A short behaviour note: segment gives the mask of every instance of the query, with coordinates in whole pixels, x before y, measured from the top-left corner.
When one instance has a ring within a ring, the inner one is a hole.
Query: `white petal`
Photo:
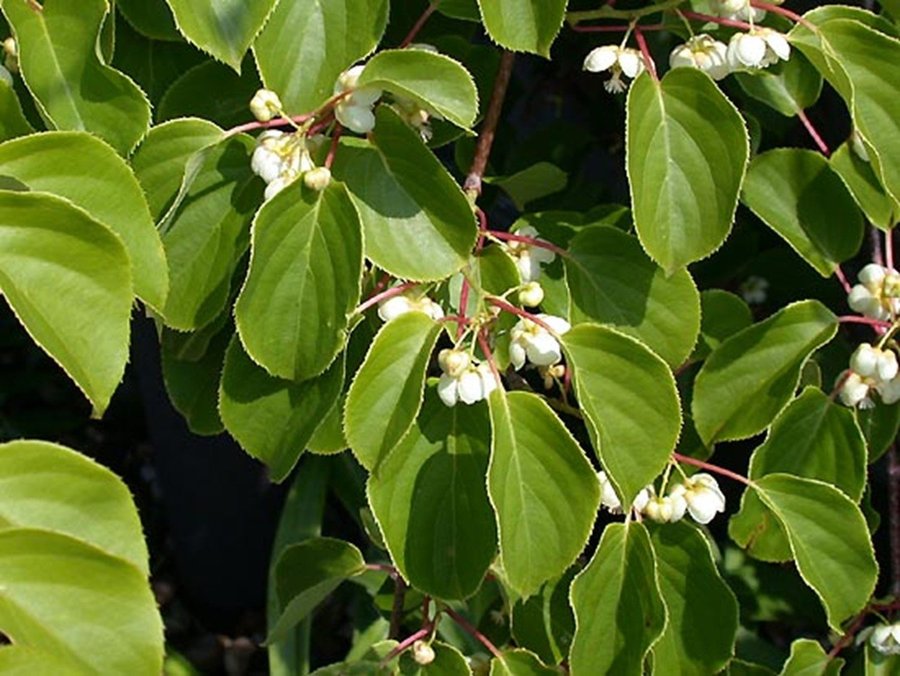
[[[530,248],[530,253],[533,259],[540,263],[549,263],[555,260],[555,253],[547,248],[534,246]]]
[[[875,297],[869,289],[862,284],[857,284],[851,290],[848,296],[848,305],[855,311],[871,318],[881,319],[886,318],[887,313],[882,307],[879,299]]]
[[[857,374],[851,373],[846,379],[840,390],[840,398],[844,404],[851,407],[855,407],[865,400],[868,395],[869,387]],[[880,390],[883,400],[886,395]]]
[[[885,383],[880,384],[877,388],[883,402],[888,405],[895,403],[900,400],[900,378],[895,378]],[[845,404],[851,406],[855,405],[847,402],[844,396],[844,390],[842,387],[841,397]],[[864,396],[858,400],[861,401]]]
[[[540,366],[548,366],[557,363],[561,360],[561,349],[559,343],[553,336],[546,332],[542,332],[529,338],[526,347],[526,352],[529,360],[534,364]]]
[[[437,385],[437,391],[439,396],[443,403],[449,407],[454,406],[457,402],[458,381],[447,374],[442,374]]]
[[[498,386],[497,380],[488,362],[483,362],[477,366],[476,369],[481,379],[483,394],[483,398],[488,398],[489,396]]]
[[[790,45],[784,35],[775,31],[766,31],[764,38],[769,48],[782,60],[788,60],[790,56]]]
[[[642,70],[643,63],[641,54],[637,50],[629,49],[624,49],[619,53],[618,62],[623,72],[627,77],[632,78],[636,77]]]
[[[536,280],[540,273],[540,268],[539,263],[532,258],[529,250],[525,250],[520,253],[516,260],[516,264],[521,280],[526,283]]]
[[[564,334],[570,330],[571,326],[568,321],[560,317],[544,314],[539,314],[536,316],[553,329],[556,333],[561,335]]]
[[[635,498],[632,503],[632,507],[639,512],[643,512],[649,502],[651,498],[649,493],[646,488],[640,491]]]
[[[375,125],[375,118],[372,110],[367,107],[348,105],[342,103],[335,106],[335,116],[340,124],[356,133],[365,134],[371,131]]]
[[[878,378],[883,381],[891,381],[898,373],[899,367],[896,355],[892,350],[883,350],[879,356],[877,368]]]
[[[354,106],[369,107],[379,100],[383,94],[382,90],[368,87],[357,89],[345,100],[351,105]]]
[[[858,346],[851,357],[850,362],[851,369],[856,373],[864,377],[870,377],[874,375],[878,366],[879,352],[866,342]]]
[[[766,53],[766,43],[764,39],[758,36],[750,34],[738,34],[738,38],[735,42],[736,55],[739,61],[746,66],[754,67],[760,65],[764,58]]]
[[[264,199],[269,200],[275,197],[279,193],[292,183],[295,177],[280,176],[269,183],[264,192]]]
[[[886,268],[874,263],[865,265],[858,274],[858,278],[860,282],[868,287],[877,286],[882,284],[887,274]]]
[[[614,45],[606,45],[594,49],[588,53],[583,66],[584,70],[592,72],[601,72],[607,70],[617,61],[618,55],[618,47]]]
[[[670,55],[669,60],[670,67],[674,68],[683,67],[696,67],[697,65],[694,55],[690,48],[683,44],[674,49]]]
[[[606,507],[611,511],[620,511],[622,507],[621,503],[606,473],[601,470],[598,474],[598,479],[600,483],[601,493],[601,504]]]
[[[401,295],[389,299],[379,305],[378,314],[381,319],[386,322],[390,321],[403,314],[410,312],[413,308],[410,299],[405,296]]]
[[[484,391],[481,378],[476,370],[472,369],[462,374],[457,380],[458,394],[460,400],[467,404],[473,404],[484,398]]]
[[[519,370],[524,366],[526,359],[526,350],[520,341],[515,341],[510,344],[509,353],[510,360],[515,370]]]

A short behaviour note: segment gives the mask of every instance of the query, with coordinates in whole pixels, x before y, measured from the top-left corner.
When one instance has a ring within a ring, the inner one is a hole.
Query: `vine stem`
[[[757,0],[751,0],[750,5],[755,8],[781,15],[814,31],[818,29],[816,26],[798,14],[781,6]]]
[[[503,51],[484,124],[480,132],[473,161],[463,186],[465,191],[474,197],[481,195],[482,181],[489,157],[512,72],[515,57],[513,52]]]
[[[892,324],[889,322],[856,315],[846,315],[838,317],[839,323],[856,323],[868,325],[878,329],[883,329],[885,330],[891,328]]]
[[[687,456],[677,453],[672,454],[673,459],[684,464],[689,464],[732,479],[748,486],[753,486],[752,482],[747,478],[730,470]]]
[[[829,399],[832,401],[835,401],[839,395],[843,387],[852,373],[852,370],[846,369],[841,375],[836,382],[832,390],[829,395]]]
[[[501,309],[528,320],[547,330],[552,335],[556,336],[556,331],[545,322],[539,318],[499,298],[491,297],[486,300],[491,304]]]
[[[498,658],[502,658],[502,654],[498,648],[483,634],[473,625],[467,620],[449,607],[445,607],[444,610],[460,627],[485,646],[492,655]]]
[[[636,41],[640,49],[646,68],[652,77],[656,82],[659,79],[657,74],[655,62],[651,54],[647,43],[641,29],[636,27],[634,33]]]
[[[312,113],[287,118],[283,117],[274,118],[266,122],[254,121],[241,124],[231,128],[226,131],[226,136],[233,136],[242,133],[259,129],[266,129],[289,125],[302,124],[308,121],[313,117]]]
[[[388,573],[392,578],[398,575],[397,569],[393,566],[389,564],[372,563],[368,563],[364,566],[367,570],[379,572],[384,572]]]
[[[486,358],[487,359],[498,388],[502,388],[503,387],[499,372],[496,365],[493,355],[485,335],[485,329],[478,330],[477,339],[479,344]]]
[[[433,0],[412,27],[410,31],[398,46],[401,49],[410,45],[433,13],[437,10],[442,0]]]
[[[464,273],[460,291],[459,302],[459,311],[460,321],[457,325],[457,342],[462,338],[467,322],[466,312],[470,293],[470,284],[465,274]]]
[[[628,31],[629,25],[593,25],[589,26],[575,25],[570,27],[574,32],[615,32],[619,33]],[[656,24],[650,24],[640,25],[639,28],[641,31],[648,32],[668,30],[670,27],[665,24],[658,23]]]
[[[354,310],[353,315],[357,314],[361,314],[373,306],[383,301],[402,294],[407,290],[416,286],[416,282],[408,282],[375,294],[371,296]]]
[[[848,294],[851,292],[852,288],[849,282],[840,265],[836,265],[834,273],[837,278],[841,284],[845,292]]]
[[[382,659],[380,663],[382,667],[386,666],[392,660],[406,650],[416,642],[428,636],[432,632],[432,627],[424,627],[411,635],[399,643]]]
[[[498,239],[526,243],[533,247],[543,248],[563,257],[569,257],[569,252],[547,241],[532,237],[499,231],[486,230],[486,235]]]
[[[882,241],[878,230],[874,227],[870,227],[869,230],[870,246],[871,244],[872,261],[877,264],[883,266],[885,261],[883,252]]]
[[[722,25],[737,28],[744,30],[749,30],[753,28],[753,26],[746,22],[709,15],[685,10],[681,12],[684,17],[701,21],[716,23]]]
[[[407,588],[406,584],[401,575],[395,575],[394,580],[395,586],[390,620],[389,637],[396,639],[399,635],[404,607]]]
[[[797,112],[797,116],[806,129],[809,134],[820,150],[826,157],[830,156],[831,152],[829,148],[803,109],[799,109]]]
[[[324,162],[324,167],[330,170],[333,164],[339,145],[339,140],[343,132],[343,128],[340,124],[336,124],[332,135],[330,148]]]
[[[890,269],[894,269],[893,243],[892,240],[892,230],[885,231],[884,240],[885,266]]]

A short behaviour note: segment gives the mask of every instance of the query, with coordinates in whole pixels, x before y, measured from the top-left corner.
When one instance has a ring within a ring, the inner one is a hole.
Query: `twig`
[[[880,233],[876,228],[870,226],[869,231],[872,255],[872,261],[877,264],[883,266],[885,262]]]
[[[831,152],[829,148],[806,114],[804,110],[800,109],[797,112],[797,116],[806,129],[809,134],[820,150],[826,157],[830,156]]]
[[[682,463],[692,465],[729,478],[749,486],[753,485],[751,481],[747,478],[730,470],[687,456],[677,453],[673,453],[673,459]]]
[[[424,627],[411,635],[399,643],[381,660],[380,665],[382,667],[386,666],[392,660],[411,646],[417,641],[426,637],[432,632],[432,627]]]
[[[545,240],[537,238],[499,231],[485,230],[486,234],[490,237],[498,239],[526,243],[532,246],[549,250],[560,256],[565,257],[569,257],[569,252]]]
[[[893,325],[889,322],[856,315],[846,315],[838,317],[839,323],[856,323],[868,325],[880,329],[888,329]]]
[[[587,26],[577,25],[571,26],[571,30],[578,32],[613,32],[620,33],[629,31],[629,25],[622,24],[620,25],[595,25]],[[669,30],[671,28],[665,24],[660,23],[656,24],[647,24],[639,26],[640,30],[646,32]]]
[[[485,336],[485,330],[483,329],[478,331],[477,338],[479,344],[488,362],[496,382],[498,388],[502,389],[503,385],[492,352]]]
[[[367,570],[379,572],[385,572],[389,574],[392,578],[398,576],[398,572],[396,568],[390,564],[368,563],[364,566]]]
[[[819,28],[798,14],[781,6],[757,0],[751,0],[750,5],[755,8],[765,11],[781,15],[795,22],[800,24],[813,31],[817,31]]]
[[[331,144],[328,153],[324,162],[324,166],[329,169],[332,167],[339,144],[339,140],[343,132],[343,128],[340,124],[336,124],[332,134]]]
[[[353,311],[352,315],[361,314],[373,306],[385,300],[402,294],[409,289],[416,286],[416,282],[407,282],[379,293],[375,293]]]
[[[437,9],[441,2],[441,0],[433,0],[415,23],[407,35],[398,46],[398,48],[404,48],[411,44],[417,35],[431,16]]]
[[[646,67],[653,79],[658,81],[658,77],[655,64],[647,43],[641,29],[636,28],[634,32],[636,41],[640,49]]]
[[[726,26],[737,28],[744,30],[749,30],[753,28],[753,26],[746,22],[730,19],[723,18],[705,14],[690,11],[682,10],[681,13],[686,18],[702,21],[715,23]]]
[[[534,323],[543,328],[554,336],[557,335],[556,331],[544,321],[534,315],[511,304],[497,297],[489,297],[486,301],[497,307]]]
[[[502,652],[483,634],[473,625],[467,620],[449,607],[445,607],[444,610],[461,628],[484,645],[492,655],[498,658],[502,658]]]
[[[389,638],[397,639],[400,631],[405,601],[407,586],[401,575],[397,575],[394,579],[395,585],[392,610],[390,621]]]
[[[515,57],[512,51],[503,51],[498,72],[495,80],[487,114],[480,132],[473,161],[464,183],[464,189],[476,197],[481,194],[482,184],[482,179],[486,169],[509,82],[512,72]]]
[[[842,286],[845,292],[849,294],[852,289],[852,287],[849,282],[840,265],[836,263],[834,274],[838,279]]]

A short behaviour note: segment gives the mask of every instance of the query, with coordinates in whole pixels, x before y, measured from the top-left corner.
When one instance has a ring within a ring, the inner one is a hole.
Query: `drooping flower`
[[[497,387],[497,382],[492,370],[487,362],[483,362],[476,365],[472,364],[468,354],[464,350],[441,350],[438,360],[443,372],[438,382],[437,388],[438,394],[444,404],[450,407],[454,406],[460,401],[470,405],[487,398]]]
[[[848,295],[848,304],[855,311],[868,317],[879,320],[888,320],[894,315],[900,312],[900,277],[896,270],[871,263],[862,268],[858,275],[859,284],[854,285]]]
[[[725,497],[714,477],[705,473],[697,473],[672,489],[671,495],[680,495],[686,502],[688,511],[694,520],[702,524],[707,524],[719,513],[724,512],[725,506]]]
[[[280,99],[276,93],[267,89],[259,89],[252,98],[250,104],[250,110],[258,121],[263,122],[268,122],[281,113],[282,108],[282,104]]]
[[[726,56],[729,67],[733,70],[764,68],[781,60],[787,60],[790,56],[790,45],[784,35],[771,29],[762,27],[756,27],[745,33],[737,33],[733,35],[729,43]]]
[[[608,92],[617,94],[625,91],[627,85],[620,77],[636,78],[645,68],[641,53],[636,49],[612,45],[605,45],[594,49],[586,56],[583,66],[584,70],[592,72],[603,72],[609,70],[613,76],[603,84]]]
[[[508,241],[503,244],[505,249],[515,260],[520,277],[523,283],[534,282],[540,278],[542,264],[547,264],[555,260],[555,253],[547,248],[522,241]],[[538,231],[531,226],[524,226],[516,229],[515,234],[521,236],[540,241],[544,241],[538,237]]]
[[[597,474],[601,492],[601,506],[606,507],[611,513],[618,514],[622,513],[622,504],[606,472],[600,470]],[[632,508],[638,512],[643,512],[647,505],[651,499],[651,495],[649,489],[644,487],[637,495],[632,502]]]
[[[523,285],[518,294],[519,300],[524,306],[533,307],[540,305],[544,298],[544,290],[538,281],[530,281]]]
[[[379,303],[378,314],[383,321],[387,322],[403,314],[414,311],[423,312],[434,320],[439,321],[444,317],[444,313],[440,305],[424,295],[416,295],[412,293],[404,293],[385,300]]]
[[[687,503],[685,499],[682,495],[676,493],[665,496],[655,496],[651,497],[642,511],[642,513],[650,519],[660,523],[671,523],[676,522],[682,519],[687,509]]]
[[[713,7],[720,17],[733,20],[758,22],[765,18],[765,11],[752,7],[750,0],[713,0]]]
[[[900,623],[894,623],[892,624],[881,624],[874,627],[869,637],[869,641],[873,648],[879,652],[886,655],[896,655],[900,654]]]
[[[509,351],[510,360],[516,370],[520,370],[527,360],[538,366],[547,366],[558,363],[562,359],[561,347],[556,337],[544,327],[528,319],[519,320],[510,332],[511,340]],[[551,329],[559,336],[570,330],[571,326],[565,319],[545,314],[539,314],[535,316]]]
[[[862,409],[871,408],[875,403],[869,398],[870,384],[858,374],[851,372],[845,377],[839,393],[842,403],[849,407],[858,407]]]
[[[309,149],[312,139],[306,139],[302,134],[294,133],[287,134],[277,130],[266,130],[257,139],[257,145],[251,157],[251,169],[268,184],[265,193],[265,199],[270,199],[305,173],[315,168]]]
[[[710,35],[701,34],[693,37],[683,44],[675,48],[670,55],[670,64],[671,68],[688,67],[698,69],[707,73],[715,80],[720,80],[729,74],[730,70],[727,60],[727,46],[723,43],[714,39]]]
[[[337,103],[334,110],[335,116],[341,125],[357,133],[365,134],[371,131],[375,125],[375,118],[372,109],[374,105],[382,95],[382,90],[375,88],[367,87],[357,88],[357,83],[364,68],[362,64],[350,68],[338,77],[333,90],[335,96],[350,90],[353,91]]]

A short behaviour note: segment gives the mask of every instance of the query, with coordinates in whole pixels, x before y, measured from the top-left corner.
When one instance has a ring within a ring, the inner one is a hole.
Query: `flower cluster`
[[[900,277],[896,270],[871,263],[862,268],[858,275],[859,284],[853,286],[848,296],[848,304],[853,310],[870,318],[878,320],[889,320],[900,312]]]
[[[475,365],[467,352],[453,349],[444,349],[439,353],[438,362],[443,372],[437,386],[437,392],[443,403],[449,407],[455,406],[458,401],[470,405],[487,398],[498,386],[497,381],[488,362],[482,362]]]
[[[714,39],[710,35],[700,34],[691,38],[685,43],[675,48],[670,55],[670,64],[671,68],[690,67],[698,69],[707,73],[715,80],[720,80],[729,74],[731,70],[727,58],[727,46],[723,43]]]
[[[440,305],[425,295],[408,292],[387,299],[379,303],[378,314],[383,321],[387,322],[403,314],[414,311],[422,312],[436,321],[443,319],[444,313]]]
[[[873,347],[867,343],[863,343],[855,350],[850,361],[850,371],[845,374],[840,390],[840,396],[843,403],[851,407],[869,408],[874,405],[870,395],[872,390],[876,390],[885,404],[892,404],[900,399],[900,375],[898,375],[898,362],[896,354],[892,350]]]
[[[326,168],[317,168],[310,153],[316,150],[326,141],[325,137],[319,136],[307,138],[304,132],[287,133],[277,130],[266,130],[257,139],[257,144],[251,159],[251,169],[266,182],[265,199],[270,199],[299,178],[303,176],[309,187],[322,190],[330,179],[330,173]],[[322,169],[327,172],[327,176],[323,175]]]
[[[334,110],[335,116],[341,125],[357,133],[365,134],[371,131],[375,125],[375,119],[373,111],[374,104],[381,98],[383,92],[379,89],[366,87],[357,88],[357,83],[364,68],[362,64],[349,69],[340,75],[335,84],[333,92],[335,96],[350,92],[337,103]]]
[[[641,53],[636,49],[613,45],[604,45],[589,52],[584,62],[583,68],[588,71],[597,73],[609,70],[613,76],[603,84],[608,92],[617,94],[625,91],[627,84],[620,79],[623,75],[632,79],[636,78],[645,68]]]
[[[632,508],[637,512],[656,522],[665,523],[678,522],[687,513],[699,524],[709,524],[717,513],[725,512],[725,498],[714,477],[705,473],[698,473],[671,488],[667,495],[657,495],[654,486],[649,486],[641,490],[632,502]],[[622,509],[621,503],[606,473],[602,471],[597,474],[601,487],[601,504],[614,513],[620,513]]]
[[[562,357],[561,348],[556,336],[564,334],[571,328],[570,324],[564,319],[550,315],[540,314],[536,316],[546,327],[528,319],[520,319],[510,332],[511,342],[509,349],[510,360],[515,369],[519,370],[524,366],[526,359],[536,366],[543,367],[549,366],[559,363]],[[546,328],[552,329],[553,333]]]
[[[541,265],[551,263],[555,258],[555,254],[547,248],[520,241],[509,241],[504,243],[504,248],[516,262],[520,277],[523,283],[535,282],[541,277]],[[522,226],[515,231],[516,235],[543,242],[538,236],[538,231],[530,226]]]
[[[766,14],[765,11],[752,7],[750,0],[713,0],[713,7],[719,16],[726,19],[741,21],[758,22],[765,18]]]
[[[892,624],[880,624],[872,628],[868,633],[870,645],[879,652],[885,655],[900,655],[900,622],[896,622]]]

